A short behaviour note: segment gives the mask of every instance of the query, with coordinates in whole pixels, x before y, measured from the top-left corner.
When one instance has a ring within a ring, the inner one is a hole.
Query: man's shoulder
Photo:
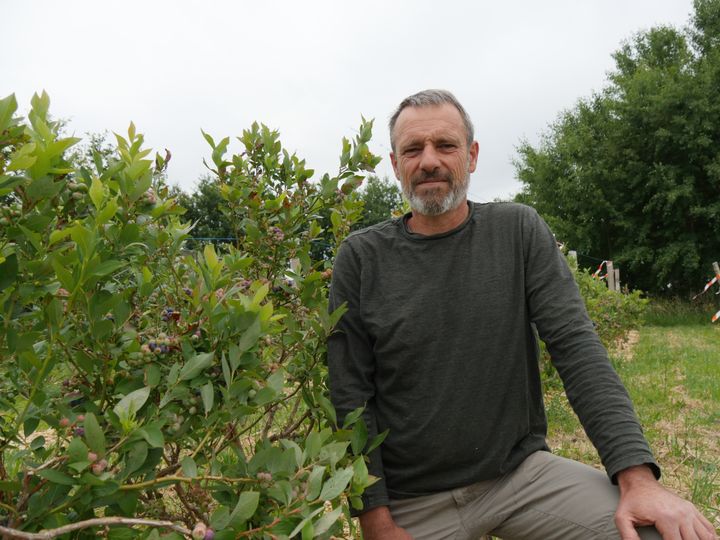
[[[368,242],[372,243],[381,239],[386,238],[394,237],[398,235],[402,226],[402,217],[397,217],[386,220],[352,232],[346,238],[343,242],[355,245],[363,244]]]
[[[529,206],[520,203],[499,201],[501,202],[479,203],[474,203],[475,222],[477,226],[484,227],[491,223],[494,227],[518,229],[522,230],[529,226],[532,228],[541,219],[535,209]]]
[[[531,207],[524,204],[508,201],[497,201],[493,202],[482,203],[474,202],[473,204],[476,213],[487,213],[496,216],[532,216],[537,215],[537,212]]]

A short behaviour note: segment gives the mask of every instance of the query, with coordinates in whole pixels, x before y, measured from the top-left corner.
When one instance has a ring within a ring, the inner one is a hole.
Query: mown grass
[[[695,503],[720,531],[720,325],[709,323],[711,313],[686,306],[673,310],[671,305],[654,306],[648,318],[649,323],[632,335],[631,344],[624,352],[612,354],[613,361],[632,398],[648,439],[663,470],[663,484]],[[561,389],[549,384],[546,394],[546,404],[550,428],[549,442],[555,453],[598,466],[599,459],[570,408]]]

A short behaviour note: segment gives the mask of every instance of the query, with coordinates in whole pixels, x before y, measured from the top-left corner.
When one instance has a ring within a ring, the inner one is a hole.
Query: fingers
[[[629,517],[621,515],[616,515],[615,520],[617,529],[620,534],[622,540],[641,540],[636,530],[632,521]]]
[[[718,540],[718,536],[713,526],[708,519],[698,512],[698,518],[695,527],[695,531],[698,536],[701,540]]]
[[[707,518],[698,512],[699,518],[701,525],[702,530],[704,530],[704,533],[708,535],[707,538],[710,540],[718,540],[718,535],[714,526],[710,522]],[[699,532],[698,533],[701,538],[705,538]]]

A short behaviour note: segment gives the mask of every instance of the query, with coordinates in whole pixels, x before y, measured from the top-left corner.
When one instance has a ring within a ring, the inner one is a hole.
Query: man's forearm
[[[652,470],[648,465],[638,465],[622,470],[617,473],[617,481],[621,492],[630,489],[639,482],[650,482],[657,481]]]
[[[397,526],[393,519],[387,506],[380,506],[372,509],[360,515],[359,519],[363,534],[364,540],[390,540],[394,539],[403,540],[412,540],[412,537],[403,529]]]

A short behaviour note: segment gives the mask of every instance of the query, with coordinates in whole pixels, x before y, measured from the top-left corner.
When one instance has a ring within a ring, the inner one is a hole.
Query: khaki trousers
[[[619,499],[618,487],[612,485],[604,473],[586,465],[541,451],[531,455],[514,471],[500,478],[436,494],[409,499],[393,500],[390,504],[391,514],[398,525],[408,530],[415,540],[477,540],[485,534],[508,540],[559,540],[620,539],[614,523],[614,515]],[[662,539],[653,527],[638,528],[642,540]]]

